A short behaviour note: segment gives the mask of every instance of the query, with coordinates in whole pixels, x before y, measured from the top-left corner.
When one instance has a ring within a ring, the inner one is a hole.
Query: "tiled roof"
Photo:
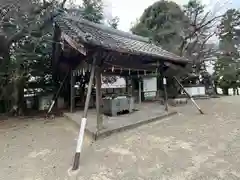
[[[58,25],[64,33],[71,37],[73,40],[82,42],[83,43],[101,47],[110,50],[137,55],[142,55],[150,57],[159,58],[159,60],[172,61],[177,63],[181,63],[185,64],[189,62],[186,58],[180,57],[174,54],[162,49],[162,48],[151,43],[148,38],[143,37],[135,35],[114,29],[109,27],[105,25],[93,23],[84,19],[72,16],[66,13],[64,13],[54,18],[54,20]]]

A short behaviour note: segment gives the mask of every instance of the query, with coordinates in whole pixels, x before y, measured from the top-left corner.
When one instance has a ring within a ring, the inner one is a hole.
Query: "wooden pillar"
[[[102,99],[101,84],[102,84],[101,81],[101,69],[99,68],[96,69],[96,74],[95,78],[96,82],[96,103],[97,119],[97,132],[98,132],[102,129],[103,125],[103,117],[102,113],[103,103]]]
[[[167,80],[165,76],[164,68],[164,64],[159,64],[159,72],[161,75],[162,81],[164,92],[164,97],[165,111],[168,111],[168,100],[167,85]]]
[[[75,105],[75,86],[74,88],[76,81],[75,75],[73,69],[71,72],[71,84],[70,82],[71,86],[70,89],[71,87],[71,91],[70,106],[70,112],[72,113],[74,111]]]
[[[139,91],[138,89],[139,93],[139,104],[141,104],[142,100],[142,83],[140,79],[138,79],[139,87]]]
[[[157,85],[157,89],[156,96],[156,100],[159,100],[160,98],[160,88],[161,84],[160,81],[161,83],[159,73],[159,71],[157,77],[156,75],[157,79],[157,83],[156,81]]]
[[[48,109],[47,115],[49,115],[49,113],[50,113],[58,98],[61,91],[62,90],[64,85],[68,78],[70,72],[71,71],[67,72],[62,82],[61,83],[59,88],[55,95],[53,97],[50,105]]]
[[[79,134],[78,138],[76,151],[74,159],[73,167],[72,170],[77,170],[79,167],[80,154],[81,152],[82,146],[84,135],[85,128],[87,120],[87,115],[90,99],[91,98],[92,86],[93,84],[95,71],[96,57],[93,57],[93,62],[91,68],[91,72],[89,81],[88,85],[87,96],[85,102],[84,110],[83,115],[81,122],[81,128],[80,126]]]
[[[165,110],[168,111],[168,100],[167,87],[166,88],[167,84],[167,81],[165,76],[163,76],[163,82],[164,92],[165,106]]]
[[[130,86],[131,86],[130,94],[129,95],[134,98],[134,101],[138,100],[138,95],[135,93],[139,90],[136,90],[136,83],[134,79],[132,78],[131,77],[131,82]]]
[[[128,77],[125,77],[126,86],[125,90],[127,95],[128,94],[129,96],[129,82]]]

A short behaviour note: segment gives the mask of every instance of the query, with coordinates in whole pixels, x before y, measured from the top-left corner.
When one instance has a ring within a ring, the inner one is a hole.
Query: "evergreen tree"
[[[175,3],[171,1],[169,2],[170,1],[161,0],[146,8],[144,12],[137,23],[135,24],[131,30],[135,34],[143,36],[148,37],[154,41],[156,43],[160,45],[165,49],[173,52],[177,52],[179,44],[181,41],[182,36],[184,27],[184,23],[186,20],[184,13],[179,6]]]
[[[64,0],[60,3],[56,3],[55,0],[51,1],[29,0],[16,1],[8,0],[3,0],[0,4],[1,7],[0,12],[1,16],[0,29],[0,39],[1,41],[0,48],[0,100],[4,104],[9,104],[9,109],[14,112],[21,113],[22,112],[24,96],[24,88],[26,88],[31,71],[32,73],[31,66],[32,62],[36,62],[36,59],[39,59],[39,55],[33,51],[34,47],[39,47],[39,45],[45,37],[43,30],[46,26],[51,25],[51,14],[56,8],[63,7],[66,1]],[[38,72],[44,72],[44,69],[38,69]],[[47,58],[42,56],[42,60]]]
[[[238,27],[240,24],[240,12],[235,9],[231,9],[226,12],[221,20],[221,23],[219,27],[219,37],[220,41],[219,46],[219,53],[217,62],[215,64],[215,68],[214,66],[216,79],[218,81],[218,85],[223,89],[224,94],[228,94],[228,88],[232,88],[236,89],[239,84],[238,85],[239,77],[239,68],[240,66],[239,57],[240,59],[238,50],[239,46],[239,40]]]
[[[81,8],[83,9],[83,10],[82,14],[84,18],[90,21],[97,23],[101,23],[104,18],[103,11],[103,4],[102,0],[83,0],[83,4]]]
[[[193,61],[194,67],[196,72],[199,73],[201,69],[205,67],[205,61],[210,59],[214,54],[216,50],[213,46],[209,44],[209,39],[215,35],[214,25],[220,16],[211,16],[212,14],[210,11],[206,12],[205,10],[205,6],[201,4],[201,2],[197,0],[191,0],[181,9],[176,3],[169,1],[161,0],[148,7],[144,12],[137,23],[136,23],[132,29],[132,32],[136,34],[148,37],[156,43],[160,45],[165,49],[177,54],[181,56],[184,56]]]

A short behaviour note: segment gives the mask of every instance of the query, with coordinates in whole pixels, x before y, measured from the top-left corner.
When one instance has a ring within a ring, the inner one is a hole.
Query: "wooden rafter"
[[[87,50],[84,45],[80,43],[76,43],[76,41],[74,41],[71,37],[66,34],[62,32],[62,33],[61,35],[64,40],[73,48],[85,56],[87,55]]]

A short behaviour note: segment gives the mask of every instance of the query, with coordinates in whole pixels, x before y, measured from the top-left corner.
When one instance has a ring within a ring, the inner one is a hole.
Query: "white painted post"
[[[167,86],[167,81],[165,77],[163,77],[163,82],[164,90],[165,104],[165,110],[168,111],[168,101],[167,103],[168,99],[167,91],[166,84]]]
[[[87,114],[90,100],[92,89],[93,82],[94,78],[95,68],[96,58],[94,57],[92,66],[91,67],[91,72],[88,87],[87,95],[85,103],[83,116],[81,121],[81,125],[78,138],[76,151],[74,159],[73,167],[72,170],[77,170],[79,167],[80,162],[80,157],[83,141],[85,128],[87,120]]]

